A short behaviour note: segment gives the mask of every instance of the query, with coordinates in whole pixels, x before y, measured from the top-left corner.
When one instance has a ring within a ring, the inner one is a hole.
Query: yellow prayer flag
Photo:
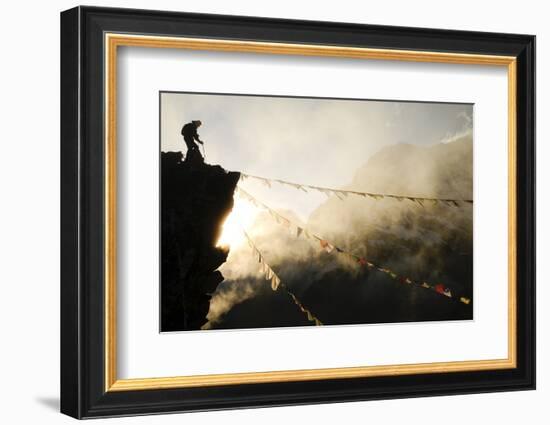
[[[273,291],[275,291],[278,289],[280,282],[280,280],[277,275],[274,274],[271,281],[271,286]]]

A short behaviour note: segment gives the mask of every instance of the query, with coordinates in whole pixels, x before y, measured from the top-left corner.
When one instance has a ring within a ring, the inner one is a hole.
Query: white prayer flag
[[[271,280],[271,287],[273,291],[276,291],[278,288],[280,284],[280,280],[278,276],[274,274]]]

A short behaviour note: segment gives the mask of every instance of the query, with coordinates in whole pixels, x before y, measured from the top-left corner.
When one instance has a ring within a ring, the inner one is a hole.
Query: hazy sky
[[[398,143],[426,145],[448,141],[472,130],[472,105],[454,104],[277,97],[238,95],[222,95],[179,93],[161,93],[161,151],[187,151],[180,132],[183,125],[192,120],[201,120],[203,124],[198,133],[205,142],[206,161],[211,164],[218,164],[227,169],[268,177],[328,187],[341,187],[350,183],[356,170],[368,161],[370,156],[386,146]],[[302,192],[276,185],[272,189],[248,181],[245,186],[254,194],[274,207],[282,209],[292,209],[304,221],[317,206],[326,199],[324,195],[313,193],[306,195]]]

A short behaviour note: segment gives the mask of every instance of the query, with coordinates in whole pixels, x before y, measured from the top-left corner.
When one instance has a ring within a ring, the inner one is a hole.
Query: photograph
[[[473,184],[474,104],[429,102],[413,100],[360,99],[163,91],[159,93],[160,245],[160,332],[376,324],[435,321],[462,321],[474,319],[473,250]]]
[[[451,13],[417,14],[418,5],[386,8],[336,7],[329,13],[294,2],[286,8],[262,16],[253,8],[184,5],[188,10],[150,9],[65,5],[55,24],[39,9],[42,47],[22,56],[13,85],[13,110],[26,111],[5,144],[14,151],[5,158],[25,158],[31,165],[10,161],[7,174],[17,198],[14,211],[27,223],[4,220],[15,233],[11,250],[25,253],[7,287],[30,289],[20,278],[36,283],[37,296],[10,296],[5,299],[31,301],[23,310],[36,312],[28,323],[28,353],[54,342],[50,357],[13,372],[13,414],[44,418],[45,406],[57,403],[60,413],[78,419],[152,415],[168,423],[183,418],[172,413],[196,412],[203,421],[210,411],[252,409],[233,418],[255,422],[271,408],[284,407],[292,424],[320,414],[330,424],[347,415],[335,402],[355,416],[381,422],[441,420],[449,412],[497,411],[506,424],[524,421],[526,411],[538,416],[548,394],[537,388],[538,308],[536,300],[536,206],[536,82],[538,33],[548,32],[541,14],[527,8],[499,8],[499,20],[491,19],[495,8],[458,8]],[[29,124],[28,102],[17,82],[35,85],[33,101],[50,104],[58,87],[60,107],[33,116],[40,128],[60,132],[60,150],[43,143],[15,143]],[[29,269],[28,223],[58,234],[49,235]],[[29,77],[23,70],[36,70],[36,57],[52,58],[59,55],[50,75],[57,83]],[[50,197],[56,226],[45,226],[45,215],[31,222],[24,213],[46,205]],[[29,374],[37,378],[35,411],[19,388]],[[59,273],[59,291],[43,285],[47,267]],[[57,193],[37,189],[49,173],[57,183]],[[12,176],[23,171],[30,187],[23,191]],[[7,303],[11,317],[21,318],[21,302]],[[59,240],[59,261],[51,258],[53,238]],[[22,342],[20,325],[6,328]],[[351,402],[369,402],[360,412]]]

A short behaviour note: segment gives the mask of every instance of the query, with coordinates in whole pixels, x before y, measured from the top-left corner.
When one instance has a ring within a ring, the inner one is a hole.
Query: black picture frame
[[[526,35],[443,30],[231,16],[90,7],[77,7],[61,13],[61,412],[76,418],[83,418],[288,405],[535,389],[535,36]],[[105,208],[104,96],[105,32],[239,40],[355,47],[514,56],[517,61],[517,174],[517,367],[512,369],[320,380],[111,392],[105,390],[105,343],[104,336]]]

